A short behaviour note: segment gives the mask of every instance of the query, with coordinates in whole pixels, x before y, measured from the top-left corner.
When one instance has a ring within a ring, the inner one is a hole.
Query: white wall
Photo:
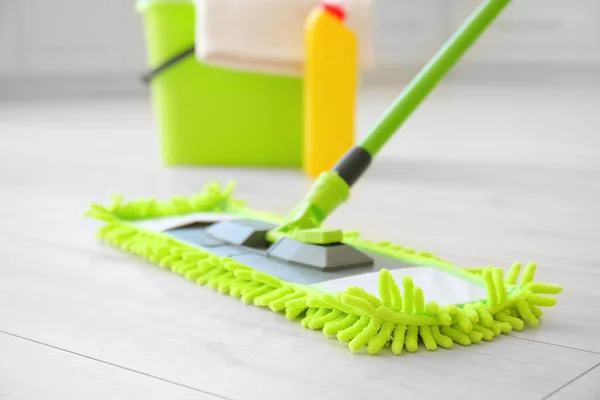
[[[146,66],[141,16],[134,9],[134,0],[0,0],[0,95],[8,96],[26,92],[53,91],[134,91],[142,88],[137,78]],[[541,63],[560,66],[600,64],[600,0],[513,0],[501,18],[468,55],[461,66],[471,63],[506,63],[517,66],[524,63]],[[375,20],[376,56],[380,68],[422,65],[477,4],[479,0],[375,0]]]
[[[0,97],[31,93],[62,92],[72,93],[102,90],[107,92],[116,91],[129,91],[141,88],[137,78],[145,66],[145,53],[141,17],[135,12],[134,0],[0,0]]]
[[[551,63],[555,64],[600,63],[600,0],[513,0],[492,27],[486,31],[481,39],[465,58],[465,62],[530,63]],[[481,0],[384,0],[378,2],[376,7],[377,29],[377,46],[380,63],[395,65],[405,63],[424,62],[437,48],[465,19],[474,8],[479,4]]]

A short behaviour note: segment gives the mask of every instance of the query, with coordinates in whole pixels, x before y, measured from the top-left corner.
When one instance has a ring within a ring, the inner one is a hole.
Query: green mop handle
[[[498,15],[510,0],[485,0],[446,43],[405,89],[379,120],[369,134],[362,140],[360,144],[349,149],[331,169],[321,174],[298,207],[294,209],[286,219],[286,225],[281,229],[302,229],[318,227],[339,205],[348,199],[350,188],[360,177],[369,166],[373,157],[393,135],[416,108]]]
[[[362,141],[356,146],[350,149],[337,163],[332,170],[338,173],[343,180],[350,186],[355,183],[367,168],[375,155],[407,119],[417,107],[477,39],[486,28],[493,22],[510,0],[484,0],[464,23],[419,73],[397,98]]]

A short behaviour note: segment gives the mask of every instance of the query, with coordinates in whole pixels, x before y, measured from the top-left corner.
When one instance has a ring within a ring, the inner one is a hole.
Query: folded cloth
[[[196,0],[196,30],[195,34],[196,57],[202,62],[237,69],[289,75],[301,75],[304,55],[304,24],[311,10],[321,2],[320,0]],[[354,32],[357,37],[358,66],[362,69],[372,68],[373,62],[371,20],[372,0],[345,0],[343,4],[346,11],[346,26]]]

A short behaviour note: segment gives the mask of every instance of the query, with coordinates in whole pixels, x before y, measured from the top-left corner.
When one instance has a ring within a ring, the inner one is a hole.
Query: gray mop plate
[[[318,268],[329,271],[339,269],[346,269],[373,265],[373,259],[366,254],[349,245],[341,243],[337,243],[326,245],[322,245],[306,243],[285,237],[275,243],[267,249],[267,256],[270,258],[275,258],[280,260]]]
[[[374,261],[365,254],[347,244],[339,243],[333,243],[324,245],[307,243],[285,237],[273,244],[269,243],[266,239],[267,233],[276,227],[276,225],[252,219],[240,219],[214,223],[207,227],[203,234],[214,238],[230,245],[247,247],[261,251],[266,251],[268,257],[307,266],[330,270],[372,265]]]
[[[211,227],[201,226],[190,226],[167,230],[165,233],[192,245],[218,255],[228,256],[259,271],[263,272],[289,282],[311,285],[330,280],[378,271],[384,268],[389,270],[414,267],[401,261],[377,254],[361,252],[347,245],[350,251],[343,251],[342,257],[334,257],[336,263],[344,259],[347,265],[338,265],[333,268],[306,265],[298,262],[284,260],[268,253],[268,248],[254,248],[241,245],[237,246],[216,239],[206,232]],[[307,258],[311,261],[324,262],[327,257],[326,251],[341,245],[318,246],[297,242],[286,238],[270,246],[271,251],[283,245],[293,248],[289,251],[282,252],[285,257],[298,260],[298,253],[301,262],[303,258]],[[312,247],[319,253],[316,257],[307,257],[305,253]]]
[[[275,225],[261,221],[249,219],[224,221],[210,225],[206,229],[207,234],[219,240],[235,245],[256,248],[265,248],[270,245],[266,240],[266,236],[267,232],[275,228]]]

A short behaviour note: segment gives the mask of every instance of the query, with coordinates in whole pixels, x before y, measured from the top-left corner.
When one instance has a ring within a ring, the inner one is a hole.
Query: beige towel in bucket
[[[288,75],[301,75],[304,55],[303,42],[303,30],[306,19],[311,10],[320,3],[320,0],[196,0],[196,57],[204,63],[238,69]],[[371,24],[372,0],[345,0],[343,3],[346,10],[346,24],[358,37],[358,64],[360,69],[367,69],[373,67],[373,56]]]

